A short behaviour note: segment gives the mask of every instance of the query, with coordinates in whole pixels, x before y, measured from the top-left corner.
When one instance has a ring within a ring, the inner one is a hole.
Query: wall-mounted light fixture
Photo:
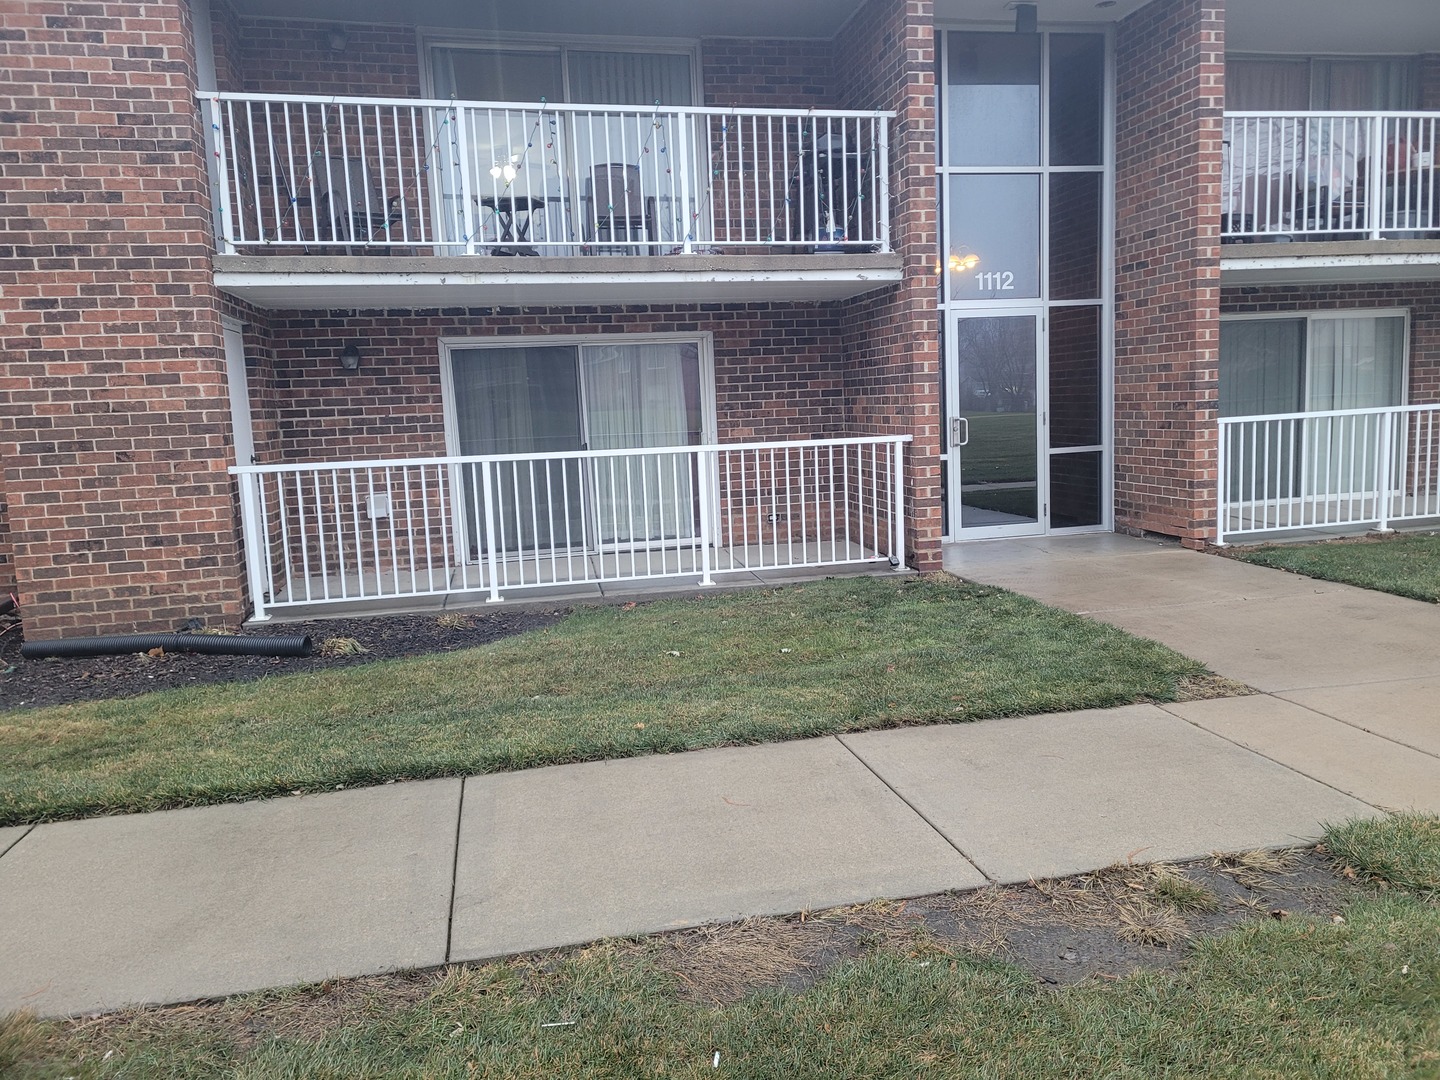
[[[1038,12],[1037,5],[1033,3],[1019,3],[1014,5],[1016,20],[1015,29],[1017,33],[1028,34],[1033,34],[1037,32],[1038,24]]]
[[[361,362],[361,355],[358,346],[354,343],[348,343],[341,351],[338,358],[341,368],[347,372],[357,372]]]
[[[328,34],[328,42],[330,50],[334,52],[344,52],[348,45],[349,37],[348,32],[343,27],[331,28]]]

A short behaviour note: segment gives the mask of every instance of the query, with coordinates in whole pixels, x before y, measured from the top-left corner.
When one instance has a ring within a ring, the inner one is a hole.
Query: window
[[[1268,318],[1227,318],[1221,322],[1219,381],[1219,413],[1225,417],[1386,407],[1404,403],[1407,315],[1402,312],[1366,313],[1319,313]]]
[[[1226,108],[1230,111],[1401,111],[1418,108],[1417,64],[1408,58],[1275,58],[1226,56]]]

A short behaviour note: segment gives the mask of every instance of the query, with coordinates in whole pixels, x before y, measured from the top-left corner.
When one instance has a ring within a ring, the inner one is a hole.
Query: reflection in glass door
[[[1040,531],[1040,456],[1039,315],[1017,314],[993,317],[962,317],[955,320],[952,336],[953,397],[951,415],[952,475],[958,476],[951,502],[958,512],[958,530],[968,538],[1024,534]]]

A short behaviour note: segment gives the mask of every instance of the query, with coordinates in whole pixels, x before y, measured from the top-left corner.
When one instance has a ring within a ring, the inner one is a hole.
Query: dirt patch
[[[1259,692],[1243,683],[1212,673],[1182,676],[1178,681],[1175,701],[1181,702],[1254,695]]]
[[[510,609],[469,613],[376,616],[277,624],[251,636],[310,635],[316,651],[311,657],[214,656],[185,653],[26,660],[20,656],[21,631],[15,619],[0,620],[0,709],[56,705],[82,701],[130,697],[163,689],[252,680],[271,675],[292,674],[359,665],[381,660],[443,652],[476,646],[555,623],[569,613],[567,607],[542,610]],[[355,642],[359,648],[347,644],[326,646],[326,642]]]
[[[1021,965],[1042,985],[1061,986],[1092,979],[1117,979],[1138,971],[1179,967],[1196,941],[1253,920],[1303,917],[1336,920],[1348,903],[1372,892],[1336,868],[1322,848],[1279,853],[1259,852],[1220,856],[1183,865],[1120,866],[1064,879],[867,904],[782,917],[762,917],[633,939],[530,954],[502,961],[343,980],[210,1002],[128,1011],[66,1023],[66,1036],[102,1046],[108,1032],[123,1027],[128,1035],[177,1027],[200,1030],[243,1049],[268,1036],[313,1041],[343,1027],[380,1020],[450,989],[488,985],[496,964],[502,962],[527,993],[540,994],[569,959],[608,954],[621,964],[654,963],[670,975],[678,998],[702,1005],[725,1005],[761,988],[802,991],[818,982],[837,963],[884,949],[927,963],[961,955],[994,957]]]

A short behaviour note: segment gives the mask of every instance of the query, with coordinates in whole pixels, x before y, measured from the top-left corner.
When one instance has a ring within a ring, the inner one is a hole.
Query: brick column
[[[26,631],[33,638],[171,628],[190,617],[235,623],[242,611],[240,564],[228,467],[231,448],[218,299],[212,282],[208,184],[196,105],[193,42],[185,0],[64,4],[23,1],[7,5],[0,45],[0,234],[16,239],[2,251],[8,265],[0,280],[0,463]]]
[[[1115,513],[1117,530],[1162,532],[1197,547],[1213,532],[1216,489],[1216,416],[1219,319],[1219,200],[1223,106],[1223,0],[1156,0],[1120,23],[1117,44],[1115,455]]]
[[[912,434],[906,467],[907,543],[906,563],[925,571],[940,569],[943,527],[940,486],[940,328],[936,296],[937,202],[935,173],[936,137],[936,91],[934,14],[932,0],[869,0],[837,37],[835,53],[839,107],[891,109],[899,114],[891,129],[890,201],[892,240],[903,259],[903,282],[889,290],[840,306],[850,430],[857,434]]]

